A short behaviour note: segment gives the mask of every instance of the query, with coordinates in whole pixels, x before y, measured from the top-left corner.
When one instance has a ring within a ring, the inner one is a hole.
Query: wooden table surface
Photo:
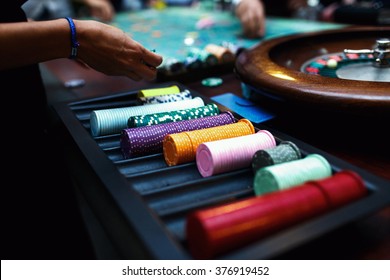
[[[281,131],[352,164],[364,169],[377,176],[390,180],[390,140],[386,135],[388,131],[388,124],[386,120],[351,118],[346,121],[338,120],[331,116],[324,116],[315,127],[305,121],[310,116],[297,112],[292,115],[290,111],[286,116],[282,115],[266,124]],[[281,256],[282,259],[390,259],[390,205],[381,210],[351,224],[346,225],[330,233]],[[41,67],[48,94],[48,99],[51,104],[63,101],[70,101],[107,95],[155,85],[155,82],[135,82],[125,77],[110,77],[96,71],[88,69],[73,61],[66,59],[60,59],[43,63]],[[187,87],[209,97],[229,92],[242,96],[241,83],[233,72],[220,75],[224,82],[221,86],[213,88],[203,86],[200,80],[183,83]],[[64,88],[63,83],[71,79],[84,79],[86,83],[83,87],[70,90]]]

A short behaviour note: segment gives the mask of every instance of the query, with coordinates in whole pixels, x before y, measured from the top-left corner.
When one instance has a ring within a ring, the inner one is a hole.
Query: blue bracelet
[[[64,18],[68,21],[70,27],[71,33],[71,53],[69,57],[71,59],[75,59],[77,55],[78,48],[80,44],[79,43],[77,40],[76,35],[76,28],[74,23],[72,19],[73,18],[67,17]]]

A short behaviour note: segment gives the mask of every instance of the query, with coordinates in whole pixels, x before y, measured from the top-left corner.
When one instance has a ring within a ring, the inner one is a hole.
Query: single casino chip
[[[212,77],[208,78],[202,80],[202,85],[209,87],[215,87],[221,85],[223,82],[222,78],[215,77]]]
[[[202,18],[196,22],[196,28],[199,29],[207,29],[213,27],[216,23],[214,19],[209,17],[204,17],[206,18]]]

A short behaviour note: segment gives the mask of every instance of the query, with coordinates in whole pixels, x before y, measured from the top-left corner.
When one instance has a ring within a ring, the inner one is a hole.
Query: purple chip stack
[[[231,112],[227,111],[214,116],[210,116],[197,119],[186,120],[177,122],[168,123],[132,128],[123,129],[121,132],[120,144],[122,153],[125,158],[130,158],[162,152],[163,144],[163,140],[166,135],[180,132],[189,131],[235,123],[236,121]]]

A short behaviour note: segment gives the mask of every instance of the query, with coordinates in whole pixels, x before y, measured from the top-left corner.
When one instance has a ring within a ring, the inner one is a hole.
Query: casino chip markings
[[[222,85],[223,81],[222,78],[215,77],[212,77],[208,78],[202,80],[202,85],[208,87],[216,87]]]

